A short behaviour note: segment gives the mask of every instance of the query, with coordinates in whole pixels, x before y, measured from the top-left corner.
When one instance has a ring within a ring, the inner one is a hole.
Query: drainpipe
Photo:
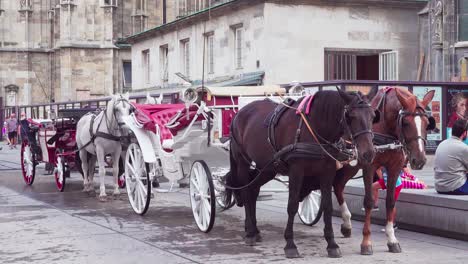
[[[167,3],[166,1],[168,0],[162,0],[163,15],[162,24],[166,24],[167,22]]]

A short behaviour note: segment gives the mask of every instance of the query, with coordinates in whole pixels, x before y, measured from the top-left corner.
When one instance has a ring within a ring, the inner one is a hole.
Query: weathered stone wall
[[[62,5],[59,0],[25,0],[32,6],[21,6],[22,1],[1,0],[3,11],[0,17],[0,97],[5,97],[5,85],[14,84],[19,87],[17,98],[19,104],[39,103],[48,102],[52,99],[59,101],[75,100],[108,95],[122,90],[122,60],[130,58],[128,47],[121,51],[113,43],[119,39],[135,33],[133,19],[135,14],[136,0],[118,0],[117,7],[106,7],[103,0],[81,0],[73,1],[74,5]],[[146,28],[158,26],[162,21],[162,0],[147,0],[145,13],[146,21]]]
[[[349,50],[387,50],[398,51],[399,80],[414,80],[417,72],[418,29],[417,16],[418,9],[414,8],[385,6],[357,5],[343,5],[310,4],[288,5],[269,3],[265,5],[265,47],[261,62],[266,65],[265,83],[285,83],[293,81],[322,81],[325,76],[324,57],[326,48]]]
[[[264,49],[268,48],[263,41],[262,30],[264,26],[263,4],[251,5],[246,4],[239,12],[230,12],[224,16],[214,16],[205,23],[197,22],[190,26],[177,27],[176,30],[168,31],[155,37],[132,45],[132,66],[133,88],[137,90],[163,86],[162,77],[160,47],[167,44],[169,51],[168,74],[170,86],[185,83],[182,79],[174,74],[178,72],[184,72],[182,58],[182,40],[190,40],[190,79],[199,80],[202,76],[204,33],[209,32],[213,33],[214,39],[214,54],[215,60],[213,73],[206,73],[206,79],[212,79],[223,76],[238,75],[244,73],[259,71],[266,67],[275,67],[275,65],[261,66],[257,67],[256,62],[260,57]],[[234,59],[234,31],[232,26],[242,24],[243,32],[242,54],[243,68],[237,68]],[[150,51],[150,83],[145,83],[142,53],[145,49]]]
[[[1,51],[0,55],[2,63],[0,63],[0,87],[2,87],[2,97],[5,91],[3,88],[12,84],[18,86],[19,90],[16,98],[17,104],[28,103],[39,103],[47,101],[50,97],[50,93],[48,88],[51,84],[50,82],[51,78],[49,75],[51,71],[50,57],[49,53],[39,52],[31,52],[27,53],[21,52],[11,52]]]

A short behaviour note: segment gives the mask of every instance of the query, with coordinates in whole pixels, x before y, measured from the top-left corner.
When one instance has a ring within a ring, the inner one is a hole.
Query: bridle
[[[346,105],[343,112],[342,118],[340,122],[342,125],[344,122],[345,129],[352,140],[353,142],[360,136],[366,134],[371,134],[372,139],[374,137],[374,133],[373,133],[371,128],[365,129],[364,129],[353,134],[347,122],[346,121],[348,117],[348,113],[356,109],[368,108],[372,108],[370,104],[364,101],[361,96],[357,93],[358,99],[357,103],[351,105]]]
[[[404,134],[403,127],[403,119],[409,116],[417,117],[415,116],[430,118],[430,115],[426,113],[424,109],[420,106],[418,106],[414,112],[404,111],[406,110],[401,109],[398,114],[397,125],[398,123],[398,139],[401,143],[406,153],[409,153],[409,149],[408,146],[412,141],[416,141],[420,139],[424,142],[424,145],[427,145],[427,140],[422,136],[418,135],[414,137],[408,139]],[[418,112],[419,109],[422,112]]]
[[[116,115],[117,105],[120,103],[122,103],[124,108],[126,108],[126,105],[129,105],[131,113],[133,105],[125,98],[121,95],[120,94],[120,98],[119,98],[113,102],[112,109],[113,116],[112,118],[117,121],[118,128],[114,129],[115,130],[120,130],[123,125],[125,125],[125,123],[123,122],[119,122]],[[109,130],[109,125],[106,119],[106,124]],[[112,124],[112,119],[111,122]]]
[[[340,127],[344,127],[346,132],[352,141],[351,148],[355,150],[355,140],[360,136],[366,134],[371,134],[372,138],[375,136],[371,129],[364,129],[353,134],[348,124],[347,120],[349,117],[348,113],[356,109],[368,108],[372,108],[371,105],[363,100],[359,93],[355,93],[358,98],[356,103],[345,105],[340,122]],[[325,149],[320,142],[322,141],[326,144],[331,146],[338,150],[341,153],[349,156],[350,160],[354,159],[355,154],[351,154],[345,153],[344,149],[338,147],[336,143],[332,143],[325,139],[317,133],[310,124],[309,120],[301,110],[300,113],[301,117],[312,136],[317,143],[327,155],[336,161],[340,162],[327,151]],[[343,142],[343,136],[338,143]]]

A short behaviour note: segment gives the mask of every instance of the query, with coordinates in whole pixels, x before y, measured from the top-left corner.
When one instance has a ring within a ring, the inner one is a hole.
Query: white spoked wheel
[[[21,147],[21,167],[22,171],[23,179],[27,185],[32,185],[34,181],[35,177],[35,170],[36,164],[35,156],[32,151],[31,146],[27,140],[24,140]]]
[[[140,215],[144,215],[147,211],[149,207],[151,196],[151,183],[149,178],[148,169],[148,165],[144,161],[142,152],[138,144],[132,143],[128,148],[126,155],[125,162],[125,177],[127,193],[129,198],[129,201],[133,209],[136,213]]]
[[[216,201],[213,181],[210,170],[205,162],[201,160],[193,162],[190,174],[190,198],[193,215],[199,230],[206,233],[210,231],[214,225],[215,215]]]
[[[321,199],[321,194],[320,190],[315,190],[317,191],[313,191],[299,204],[298,213],[299,217],[303,224],[310,226],[315,225],[320,219],[322,214]]]

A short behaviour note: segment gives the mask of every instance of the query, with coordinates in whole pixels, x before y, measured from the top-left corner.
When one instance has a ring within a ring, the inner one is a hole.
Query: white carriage
[[[135,105],[135,111],[129,116],[125,118],[125,122],[131,129],[133,136],[132,142],[128,148],[125,160],[125,174],[127,191],[130,203],[134,211],[142,216],[148,209],[152,195],[152,184],[159,178],[163,176],[173,184],[188,177],[190,190],[190,199],[194,218],[199,229],[203,232],[209,232],[213,226],[215,217],[216,203],[223,208],[228,208],[232,205],[232,201],[226,201],[223,188],[224,177],[229,169],[229,126],[240,105],[269,96],[274,100],[281,100],[281,97],[270,95],[285,94],[285,89],[278,86],[266,86],[238,87],[207,87],[194,89],[190,88],[184,91],[182,97],[186,104]],[[227,169],[212,173],[205,160],[222,160],[218,167]],[[306,223],[311,224],[317,215],[310,217],[310,210],[301,210],[309,216],[300,218]],[[319,206],[315,213],[319,213]],[[319,201],[314,203],[320,205]]]

